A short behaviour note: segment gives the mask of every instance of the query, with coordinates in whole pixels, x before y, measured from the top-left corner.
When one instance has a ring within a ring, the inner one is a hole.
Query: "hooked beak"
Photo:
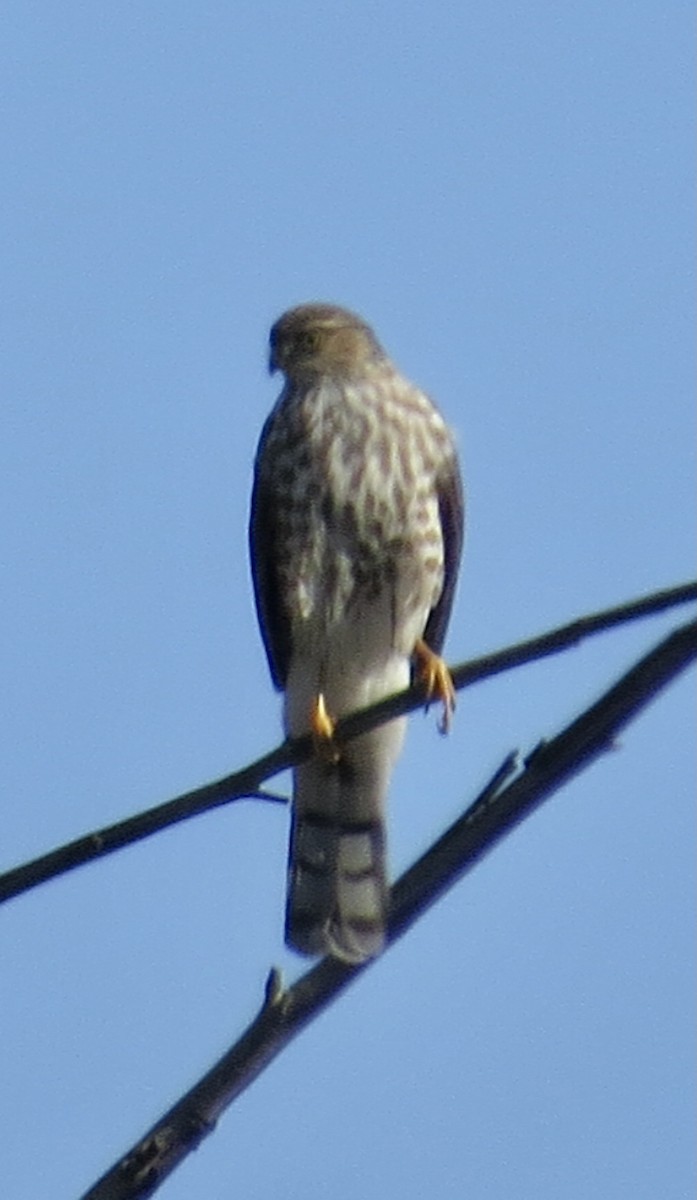
[[[278,350],[277,341],[274,335],[275,331],[272,331],[269,343],[268,369],[270,374],[272,374],[281,369],[281,365],[279,361],[277,350]]]

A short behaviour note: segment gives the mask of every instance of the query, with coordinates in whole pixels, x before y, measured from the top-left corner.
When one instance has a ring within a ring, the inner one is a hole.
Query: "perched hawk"
[[[287,311],[270,330],[270,368],[284,374],[284,388],[263,429],[256,458],[250,525],[250,545],[256,605],[273,683],[285,693],[285,725],[288,735],[314,734],[316,755],[295,769],[286,923],[287,944],[306,954],[327,953],[353,963],[378,955],[384,944],[388,893],[384,819],[388,782],[404,736],[405,718],[397,719],[340,746],[332,736],[336,719],[408,686],[412,666],[430,694],[443,700],[445,727],[454,703],[453,683],[439,655],[451,609],[462,543],[464,502],[452,435],[429,398],[400,374],[362,318],[337,306],[317,303]]]

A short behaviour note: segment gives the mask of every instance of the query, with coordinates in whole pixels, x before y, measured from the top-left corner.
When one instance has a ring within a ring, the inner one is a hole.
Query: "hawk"
[[[327,953],[354,964],[375,956],[384,948],[388,897],[384,816],[388,781],[403,740],[406,718],[395,719],[340,746],[334,737],[335,720],[408,686],[412,669],[430,695],[444,701],[443,729],[447,727],[454,702],[454,685],[440,655],[453,600],[463,537],[463,497],[454,441],[443,419],[428,397],[399,373],[367,323],[352,312],[330,304],[310,303],[289,310],[272,326],[269,369],[284,375],[283,391],[263,428],[256,456],[250,524],[252,574],[258,616],[273,684],[285,693],[284,722],[288,736],[314,735],[315,755],[294,769],[286,924],[286,943],[306,955]]]

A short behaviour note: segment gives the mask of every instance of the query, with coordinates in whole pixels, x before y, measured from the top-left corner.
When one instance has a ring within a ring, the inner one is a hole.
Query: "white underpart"
[[[441,591],[443,551],[432,461],[422,452],[424,427],[447,442],[448,434],[442,419],[425,396],[393,373],[370,386],[364,380],[359,387],[323,385],[302,413],[305,438],[322,450],[319,508],[326,498],[327,479],[332,479],[331,502],[338,513],[348,507],[361,514],[370,514],[358,528],[329,527],[322,519],[312,523],[313,533],[293,565],[291,585],[294,653],[286,686],[286,728],[291,735],[305,732],[314,699],[322,691],[330,715],[337,717],[370,704],[408,685],[410,656]],[[354,568],[361,541],[371,546],[377,558],[395,538],[405,542],[393,580],[376,596],[355,594]],[[416,469],[413,487],[399,488],[400,465],[395,456],[406,439]],[[411,419],[388,396],[397,385],[406,389],[412,406]],[[302,524],[308,509],[299,495],[298,524]],[[393,420],[400,430],[396,437],[389,428]],[[430,543],[421,539],[425,529],[431,533]],[[383,455],[373,452],[382,441]]]

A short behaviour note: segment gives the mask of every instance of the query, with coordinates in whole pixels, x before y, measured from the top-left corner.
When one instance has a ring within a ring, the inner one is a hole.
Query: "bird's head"
[[[269,371],[281,370],[290,382],[309,382],[321,376],[346,377],[385,357],[382,348],[369,325],[354,313],[340,307],[323,303],[313,303],[299,306],[285,312],[272,327],[270,335]]]

